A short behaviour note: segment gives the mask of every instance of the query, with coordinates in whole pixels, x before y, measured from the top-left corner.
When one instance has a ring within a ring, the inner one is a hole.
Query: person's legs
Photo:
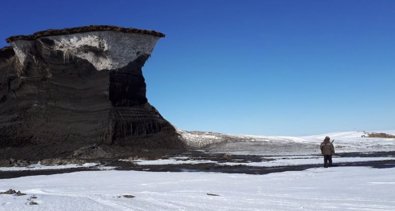
[[[324,167],[327,168],[328,166],[328,156],[326,155],[324,155]]]
[[[332,155],[328,155],[329,166],[332,166]]]

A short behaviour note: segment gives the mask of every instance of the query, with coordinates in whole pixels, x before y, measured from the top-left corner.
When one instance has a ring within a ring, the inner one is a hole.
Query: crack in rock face
[[[0,51],[0,157],[26,157],[41,158],[61,156],[67,156],[78,150],[81,155],[81,149],[96,149],[88,146],[96,145],[117,146],[127,146],[136,149],[183,149],[184,146],[173,126],[161,116],[157,110],[149,104],[146,95],[146,84],[142,72],[142,67],[151,54],[156,43],[160,36],[154,36],[161,33],[150,34],[143,30],[131,30],[123,28],[117,31],[96,31],[92,28],[82,27],[83,33],[71,33],[65,29],[63,35],[52,31],[42,32],[42,36],[28,39],[24,36],[9,39],[13,52],[8,48]],[[99,157],[100,153],[89,153]]]

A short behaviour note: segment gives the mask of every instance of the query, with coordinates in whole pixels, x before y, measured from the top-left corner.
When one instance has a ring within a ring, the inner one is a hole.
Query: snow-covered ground
[[[0,210],[96,210],[198,210],[331,210],[389,210],[395,210],[395,168],[383,169],[375,169],[364,167],[337,167],[328,169],[319,168],[296,172],[288,172],[258,175],[188,172],[168,173],[128,171],[104,171],[82,172],[44,176],[33,176],[0,180],[0,190],[4,191],[11,188],[27,194],[23,196],[0,194]],[[38,205],[29,205],[32,200]]]
[[[319,154],[319,144],[321,143],[325,136],[329,136],[334,142],[335,148],[338,153],[351,152],[367,152],[390,151],[395,151],[395,138],[371,138],[363,137],[367,133],[359,131],[341,132],[324,134],[309,136],[294,137],[288,136],[261,136],[239,135],[229,135],[217,133],[205,132],[193,132],[183,131],[179,131],[186,144],[194,148],[203,148],[211,152],[219,152],[232,154],[279,155],[296,155]],[[391,134],[395,134],[395,130],[390,130],[388,131],[368,131],[371,132],[383,132]]]
[[[222,165],[245,165],[247,166],[266,167],[287,166],[304,165],[318,164],[322,164],[323,162],[323,158],[321,157],[316,156],[314,157],[305,157],[291,158],[287,157],[277,158],[275,160],[263,162],[258,162],[240,163],[228,162],[220,164]],[[334,157],[333,160],[334,163],[351,163],[355,162],[374,161],[395,160],[395,158],[391,157],[340,157],[338,158]]]
[[[269,157],[274,160],[255,162],[221,162],[209,160],[191,160],[187,159],[183,160],[179,160],[174,158],[153,160],[134,160],[134,162],[139,165],[169,165],[192,164],[201,164],[214,163],[220,165],[241,165],[261,167],[289,166],[299,165],[322,164],[323,160],[322,156],[285,156],[283,157]],[[336,163],[348,163],[370,161],[376,161],[395,160],[395,157],[334,157],[333,160]]]
[[[260,175],[216,173],[204,172],[165,172],[119,171],[93,163],[81,165],[45,166],[40,164],[23,167],[0,168],[0,171],[34,170],[88,167],[102,169],[102,171],[87,171],[41,176],[30,176],[0,180],[0,192],[15,189],[27,194],[21,196],[6,194],[0,194],[0,210],[115,210],[287,210],[355,210],[362,211],[385,210],[395,210],[395,168],[380,169],[365,167],[312,168],[302,171],[290,171]],[[322,158],[319,154],[319,145],[324,137],[328,135],[334,140],[337,153],[352,153],[333,157],[335,163],[341,163],[367,161],[386,161],[395,159],[392,152],[369,154],[373,152],[395,151],[395,139],[383,138],[365,138],[363,132],[348,132],[299,137],[259,136],[238,136],[215,133],[179,131],[187,144],[193,148],[200,150],[197,154],[184,154],[173,157],[166,157],[156,160],[128,159],[120,160],[140,165],[175,165],[207,163],[213,165],[224,165],[237,168],[238,165],[268,168],[278,166],[291,166],[322,163]],[[380,131],[394,135],[395,131]]]

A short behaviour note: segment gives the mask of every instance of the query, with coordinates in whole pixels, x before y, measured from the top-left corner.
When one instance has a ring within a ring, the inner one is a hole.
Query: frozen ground
[[[374,210],[395,210],[395,190],[395,168],[377,169],[362,167],[338,167],[336,168],[316,168],[303,171],[276,173],[264,175],[231,174],[215,173],[189,172],[168,173],[129,171],[108,171],[82,172],[44,176],[34,176],[0,180],[0,190],[4,191],[13,188],[27,194],[23,196],[0,194],[0,210],[107,210],[234,210],[357,210],[361,211]],[[32,201],[38,205],[28,205]]]

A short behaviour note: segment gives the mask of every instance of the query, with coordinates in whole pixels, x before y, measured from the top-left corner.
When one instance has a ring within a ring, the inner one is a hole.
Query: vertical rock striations
[[[78,149],[93,145],[122,146],[137,149],[182,149],[183,145],[178,136],[173,126],[162,117],[156,109],[149,104],[146,95],[146,85],[142,72],[142,68],[145,62],[149,57],[158,39],[165,36],[159,32],[109,26],[88,26],[58,30],[48,30],[25,36],[14,36],[7,39],[11,46],[0,50],[0,147],[3,156],[18,156],[22,148],[33,157],[54,157],[68,155]]]

